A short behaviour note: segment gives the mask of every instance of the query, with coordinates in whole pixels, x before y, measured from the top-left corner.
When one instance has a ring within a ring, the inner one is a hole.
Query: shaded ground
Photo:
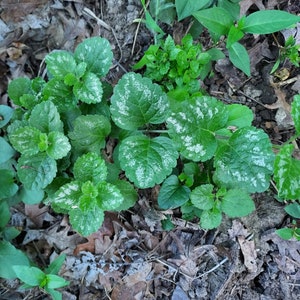
[[[69,227],[67,217],[55,215],[48,207],[20,205],[13,209],[12,224],[23,228],[22,234],[15,240],[15,245],[25,250],[30,257],[42,267],[62,252],[67,254],[66,262],[60,274],[70,280],[72,284],[63,290],[63,299],[206,299],[300,299],[300,245],[293,241],[282,241],[273,231],[291,222],[275,198],[275,191],[272,187],[268,193],[253,196],[258,210],[249,216],[238,220],[225,219],[219,229],[206,232],[200,229],[197,224],[183,221],[177,210],[168,212],[176,225],[175,229],[168,232],[161,230],[160,221],[166,216],[156,208],[157,188],[140,192],[138,203],[130,210],[119,214],[107,213],[103,227],[87,239],[82,238]],[[107,80],[114,84],[144,52],[152,41],[151,33],[143,26],[133,21],[141,17],[142,11],[138,0],[74,1],[55,0],[51,1],[12,1],[0,1],[1,12],[0,29],[0,103],[10,105],[6,90],[9,81],[20,76],[44,75],[43,57],[54,49],[72,50],[84,39],[91,36],[105,36],[111,43],[116,58]],[[246,37],[244,41],[251,56],[252,78],[247,78],[232,66],[228,60],[219,61],[215,66],[215,76],[203,83],[203,87],[212,95],[228,103],[245,103],[255,112],[255,125],[264,129],[270,136],[272,142],[280,144],[288,138],[292,131],[289,114],[289,104],[294,94],[300,93],[299,70],[287,64],[283,66],[289,73],[288,78],[270,77],[269,72],[278,53],[272,36]],[[18,292],[19,281],[0,281],[0,299],[48,299],[40,291],[34,290],[24,293]],[[300,12],[298,1],[258,1],[244,0],[241,7],[244,12],[266,8],[281,8],[296,14]],[[174,35],[183,34],[189,24],[185,24],[175,27]],[[202,43],[208,43],[208,39],[204,33]],[[166,28],[172,33],[172,28]]]

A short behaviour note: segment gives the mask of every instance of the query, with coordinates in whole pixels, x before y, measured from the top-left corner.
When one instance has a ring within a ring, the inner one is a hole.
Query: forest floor
[[[12,212],[12,224],[22,229],[22,233],[14,242],[15,246],[25,251],[30,258],[43,268],[60,253],[66,253],[67,257],[60,274],[72,283],[63,290],[63,299],[112,299],[117,300],[146,299],[170,299],[174,300],[197,299],[259,300],[300,299],[300,243],[295,241],[284,241],[276,235],[275,230],[289,224],[292,220],[285,214],[282,204],[276,200],[276,192],[272,185],[267,193],[253,195],[257,209],[249,216],[235,220],[225,219],[217,230],[204,231],[195,223],[182,220],[177,210],[172,211],[172,220],[176,226],[172,231],[162,231],[161,222],[165,215],[157,208],[157,187],[139,192],[139,200],[132,209],[119,213],[107,213],[104,224],[99,231],[86,239],[71,229],[66,216],[56,214],[46,205],[17,205]],[[49,1],[43,0],[0,0],[0,104],[11,105],[7,95],[7,84],[14,78],[25,76],[32,78],[44,72],[45,66],[43,60],[46,54],[56,49],[74,50],[77,44],[90,36],[100,36],[108,39],[114,53],[114,61],[107,80],[114,85],[125,72],[130,71],[133,65],[153,41],[153,36],[145,26],[134,21],[142,16],[143,12],[139,0],[53,0]],[[251,77],[247,78],[226,59],[219,60],[214,67],[215,76],[203,82],[203,87],[211,95],[227,103],[241,103],[250,107],[255,115],[254,125],[265,130],[275,145],[286,141],[293,131],[289,110],[293,96],[300,93],[300,70],[287,63],[279,68],[285,72],[285,77],[269,75],[278,54],[274,36],[265,36],[248,36],[242,40],[251,57]],[[300,14],[299,0],[242,0],[242,13],[262,9],[282,9],[295,14]],[[48,299],[47,295],[36,289],[24,292],[18,290],[20,283],[16,280],[0,280],[0,299]],[[165,28],[175,39],[182,37],[189,27],[191,19]],[[203,34],[201,42],[205,45],[209,36]],[[300,44],[300,28],[294,34]],[[284,39],[284,33],[278,33],[277,39]]]

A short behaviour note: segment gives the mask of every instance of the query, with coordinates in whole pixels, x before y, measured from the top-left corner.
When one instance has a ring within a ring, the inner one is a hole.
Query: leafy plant
[[[299,151],[296,141],[300,136],[300,95],[296,95],[292,104],[291,115],[295,125],[295,135],[291,137],[287,143],[280,147],[280,150],[276,156],[274,166],[274,178],[278,192],[278,200],[287,203],[285,210],[291,217],[300,219],[300,205],[299,201],[300,197],[300,167],[299,154],[297,155]],[[298,239],[299,239],[297,227],[292,230],[288,228],[278,232],[282,236],[286,237],[287,231]]]
[[[299,51],[300,49],[300,45],[296,43],[296,39],[292,36],[291,36],[286,39],[284,46],[277,45],[279,46],[279,56],[274,65],[270,73],[274,73],[278,68],[280,64],[281,63],[288,59],[292,64],[298,67],[299,67],[300,59]]]
[[[24,283],[21,287],[21,289],[30,289],[35,287],[39,287],[47,293],[51,295],[54,300],[62,300],[62,294],[55,289],[69,285],[69,282],[57,275],[65,259],[65,255],[61,255],[54,260],[44,271],[36,267],[25,265],[19,265],[15,263],[12,267],[17,277]]]
[[[223,53],[215,49],[204,51],[201,45],[193,43],[192,35],[187,35],[182,40],[180,45],[176,45],[173,39],[169,36],[164,40],[159,41],[157,45],[151,45],[145,53],[141,60],[132,67],[136,70],[147,66],[144,75],[163,86],[165,91],[168,92],[170,97],[178,99],[184,99],[200,90],[199,78],[203,80],[211,72],[212,66],[212,61],[219,59],[223,57]]]
[[[276,32],[289,27],[300,21],[300,17],[291,14],[284,11],[274,10],[269,10],[259,11],[252,13],[247,16],[243,16],[239,19],[237,19],[226,9],[222,7],[214,7],[192,13],[193,15],[200,23],[208,29],[217,42],[223,35],[227,37],[226,46],[230,59],[234,66],[242,70],[246,75],[250,76],[250,62],[248,54],[244,46],[238,42],[246,33],[255,34],[267,34]]]

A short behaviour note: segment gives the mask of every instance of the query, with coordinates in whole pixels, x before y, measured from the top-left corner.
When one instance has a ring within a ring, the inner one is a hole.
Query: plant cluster
[[[113,55],[107,40],[99,37],[89,38],[79,44],[73,53],[65,51],[54,51],[46,56],[47,80],[39,77],[33,79],[17,78],[10,83],[8,93],[16,108],[0,105],[1,146],[0,161],[0,228],[1,232],[0,263],[8,265],[0,274],[4,278],[18,278],[24,282],[26,287],[38,286],[59,300],[62,295],[54,289],[67,285],[66,281],[56,275],[63,261],[61,257],[44,271],[31,264],[24,254],[9,243],[19,234],[15,228],[8,226],[10,215],[9,207],[21,201],[28,204],[43,203],[50,205],[56,212],[68,214],[73,229],[86,236],[98,230],[103,221],[105,210],[125,210],[134,205],[137,198],[137,190],[162,185],[158,197],[158,205],[162,210],[180,207],[184,219],[199,218],[201,228],[208,229],[219,227],[223,213],[230,217],[241,217],[250,213],[256,208],[250,194],[268,190],[270,181],[273,175],[278,188],[278,198],[283,201],[292,201],[285,209],[292,217],[299,218],[300,178],[300,162],[293,157],[296,139],[300,136],[300,96],[295,97],[291,111],[296,131],[295,136],[282,147],[276,156],[273,151],[274,147],[266,133],[252,126],[253,114],[248,107],[237,104],[227,105],[215,98],[200,92],[198,80],[206,77],[211,69],[211,62],[222,56],[219,50],[204,51],[202,46],[194,44],[191,36],[187,35],[179,46],[170,37],[150,47],[135,68],[147,67],[144,75],[132,72],[126,73],[113,88],[104,82],[104,78],[112,64]],[[221,6],[201,9],[213,1],[201,1],[206,5],[195,8],[195,1],[174,1],[179,19],[192,15],[210,31],[214,39],[227,35],[226,47],[233,63],[248,75],[250,71],[245,48],[237,41],[246,33],[269,33],[291,25],[300,18],[283,12],[273,11],[257,12],[239,20],[223,6],[231,2],[235,8],[239,1],[218,1]],[[296,225],[278,233],[285,238],[294,237],[299,239],[299,231]],[[111,139],[118,141],[110,161],[105,154],[106,143]],[[151,28],[156,24],[150,13],[145,13]],[[163,1],[168,9],[173,7],[168,1]],[[124,171],[126,179],[119,179]]]

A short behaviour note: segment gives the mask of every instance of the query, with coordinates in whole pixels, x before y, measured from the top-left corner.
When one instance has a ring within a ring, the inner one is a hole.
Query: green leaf
[[[47,66],[47,70],[51,73],[52,76],[58,79],[62,80],[70,73],[74,73],[76,68],[76,62],[72,54],[66,51],[62,50],[57,50],[59,51],[54,51],[50,53],[46,56],[45,61]]]
[[[0,240],[0,266],[1,264],[0,273],[0,277],[8,279],[12,279],[16,278],[16,274],[13,268],[13,266],[20,265],[29,266],[29,261],[27,257],[22,251],[17,249],[9,242]]]
[[[232,189],[228,191],[227,192],[222,201],[221,207],[222,211],[230,217],[241,217],[245,216],[249,214],[255,209],[255,205],[252,199],[248,193],[243,190],[237,189]]]
[[[98,194],[97,201],[99,207],[104,211],[108,210],[109,211],[114,210],[121,206],[124,200],[124,199],[119,189],[114,185],[107,182],[102,182],[97,185],[98,190]]]
[[[62,293],[60,293],[60,292],[53,289],[50,289],[46,287],[44,287],[45,291],[54,299],[52,300],[62,300]]]
[[[6,140],[2,137],[0,137],[0,150],[1,148],[0,157],[0,164],[1,164],[7,161],[14,156],[16,152],[15,151]]]
[[[87,71],[91,72],[103,78],[108,72],[112,64],[113,54],[109,43],[107,39],[98,37],[93,37],[83,41],[83,42],[79,44],[75,50],[74,56],[78,64],[80,62],[85,62],[87,66]]]
[[[160,208],[163,209],[173,209],[182,205],[189,200],[190,190],[187,186],[181,184],[179,181],[177,176],[173,175],[172,175],[166,179],[163,183],[159,192],[158,199],[158,203]]]
[[[47,155],[43,153],[40,153],[34,156],[30,156],[22,155],[19,160],[17,165],[19,179],[23,183],[25,188],[29,190],[40,190],[44,188],[49,184],[50,184],[56,175],[57,169],[56,163],[54,159],[47,157]]]
[[[24,94],[32,94],[31,83],[30,79],[25,77],[21,77],[16,79],[15,79],[9,83],[8,88],[8,94],[10,98],[11,99],[12,99],[15,105],[19,105],[22,106],[20,99]]]
[[[229,49],[232,45],[240,40],[244,35],[243,31],[238,28],[234,25],[233,24],[230,28],[227,39],[226,44],[226,48]]]
[[[227,127],[232,126],[233,126],[238,129],[239,128],[241,128],[249,126],[252,124],[254,117],[252,110],[245,105],[237,104],[232,104],[227,106],[227,107],[229,114],[228,120],[226,125]]]
[[[233,65],[244,72],[247,76],[250,76],[251,73],[250,68],[250,59],[247,51],[244,46],[237,42],[231,45],[231,46],[228,50],[229,54],[229,58]]]
[[[241,2],[243,0],[218,0],[217,6],[223,8],[231,14],[234,19],[235,20],[237,20],[239,18],[240,12],[240,4],[237,2]]]
[[[17,151],[25,155],[34,155],[40,152],[39,145],[41,132],[37,129],[34,127],[26,126],[24,127],[20,127],[15,130],[10,134],[9,133],[9,138],[12,145]]]
[[[69,214],[70,218],[70,222],[74,230],[75,230],[84,236],[88,236],[93,233],[97,231],[101,226],[103,222],[104,218],[104,212],[96,206],[95,206],[91,209],[87,211],[83,211],[78,208],[77,208],[70,210]]]
[[[133,185],[127,181],[121,180],[116,180],[118,181],[114,181],[113,183],[118,189],[121,193],[123,197],[123,201],[122,202],[119,206],[114,209],[116,211],[126,210],[134,206],[138,198],[138,194]]]
[[[272,146],[268,136],[262,130],[251,127],[244,127],[234,132],[228,141],[219,148],[215,156],[214,165],[216,169],[214,176],[214,181],[227,188],[242,189],[250,193],[265,191],[269,186],[270,177],[273,172],[274,155],[272,151]]]
[[[222,218],[222,214],[219,210],[215,208],[216,209],[207,210],[203,211],[200,218],[200,224],[201,228],[208,230],[215,228],[216,228],[221,224]]]
[[[15,182],[14,175],[15,175],[13,171],[12,170],[4,169],[0,169],[0,199],[3,199],[11,197],[16,194],[17,190],[18,192],[18,186],[13,182]]]
[[[165,93],[164,93],[159,85],[155,84],[148,78],[143,78],[140,74],[132,73],[126,73],[115,87],[113,96],[111,98],[111,106],[110,108],[113,120],[119,128],[130,130],[134,130],[148,123],[154,124],[158,124],[162,123],[166,120],[169,109],[168,100]]]
[[[52,131],[57,131],[62,132],[63,130],[63,124],[61,120],[60,121],[60,116],[56,107],[51,101],[44,101],[39,104],[36,105],[32,110],[29,120],[29,124],[44,133],[48,133]]]
[[[10,107],[6,105],[0,105],[0,128],[4,127],[10,120],[13,114],[14,110]]]
[[[42,190],[29,190],[24,187],[21,187],[18,195],[21,201],[24,203],[31,205],[37,204],[41,202],[43,200],[44,196],[44,191]]]
[[[243,27],[241,28],[244,32],[248,33],[257,34],[267,34],[279,31],[287,28],[295,24],[300,21],[300,17],[289,13],[284,11],[276,10],[262,10],[253,13],[246,17],[245,23]]]
[[[291,105],[291,113],[295,126],[296,132],[299,136],[300,134],[300,95],[295,95],[293,101]]]
[[[294,218],[296,218],[300,219],[300,204],[296,201],[288,205],[284,208],[287,213]]]
[[[228,11],[222,8],[218,7],[215,7],[207,9],[196,12],[193,13],[193,15],[196,19],[198,21],[210,31],[219,36],[223,35],[228,34],[230,28],[234,21],[234,19]]]
[[[193,205],[199,209],[204,210],[209,210],[213,208],[215,204],[215,196],[213,193],[213,189],[214,189],[213,185],[209,184],[205,184],[197,187],[193,190],[190,196],[191,201]]]
[[[280,152],[276,155],[274,167],[274,178],[278,190],[278,194],[279,198],[286,200],[295,200],[300,198],[300,161],[293,158],[292,156],[294,148],[293,145],[286,145],[281,148]]]
[[[107,168],[105,164],[105,162],[100,156],[95,153],[87,153],[78,158],[74,165],[74,169],[73,171],[75,179],[81,182],[92,181],[90,182],[96,183],[101,182],[106,180],[107,174]]]
[[[52,274],[48,274],[46,275],[47,281],[46,287],[49,289],[52,289],[64,287],[69,285],[69,282],[67,281],[63,278],[59,276]]]
[[[74,131],[69,133],[69,137],[74,148],[80,153],[90,152],[94,152],[99,153],[100,149],[104,148],[105,144],[105,139],[111,131],[110,121],[105,117],[101,115],[87,115],[85,116],[80,116],[75,120],[74,125]]]
[[[175,5],[178,18],[178,21],[180,21],[185,18],[192,15],[192,13],[197,11],[203,8],[211,2],[211,0],[196,1],[194,0],[175,0]]]
[[[287,240],[291,239],[292,238],[294,233],[293,229],[289,228],[283,228],[279,229],[275,231],[282,239]]]
[[[66,254],[61,254],[52,261],[49,266],[45,269],[45,273],[48,274],[58,274],[65,260],[66,256]]]
[[[75,107],[77,103],[77,101],[73,93],[73,88],[69,86],[68,86],[58,79],[55,78],[48,81],[42,92],[43,94],[44,99],[53,102],[53,103],[57,108],[59,112],[67,112]]]
[[[102,99],[103,90],[101,81],[99,79],[96,74],[92,73],[88,73],[81,79],[83,80],[77,83],[76,83],[73,90],[75,95],[77,99],[89,104],[94,103],[99,103],[103,100]]]
[[[48,141],[49,145],[46,151],[48,155],[52,158],[56,160],[60,159],[66,156],[71,149],[71,146],[68,139],[62,132],[56,132],[50,132],[48,136]]]
[[[43,271],[38,268],[24,265],[18,265],[14,264],[12,267],[17,277],[18,278],[26,284],[33,287],[36,286],[40,286],[41,284],[44,280],[46,276],[46,275]]]
[[[165,137],[158,137],[151,139],[145,136],[130,136],[122,141],[121,146],[120,144],[119,158],[122,169],[125,170],[126,175],[138,188],[148,188],[160,183],[170,174],[177,163],[178,154],[171,140]]]
[[[76,181],[72,181],[72,182],[65,184],[59,188],[59,189],[50,200],[50,202],[52,206],[55,211],[65,213],[71,210],[75,209],[79,207],[79,199],[82,195],[80,183]]]
[[[0,200],[0,232],[2,232],[2,229],[6,226],[10,219],[10,212],[9,207],[6,201]]]
[[[215,137],[215,132],[225,126],[228,118],[228,112],[225,104],[212,97],[206,96],[190,99],[175,108],[174,109],[171,115],[167,120],[167,125],[169,129],[169,133],[171,137],[177,145],[181,154],[185,157],[194,161],[205,161],[211,158],[215,154],[217,147],[217,141]]]

